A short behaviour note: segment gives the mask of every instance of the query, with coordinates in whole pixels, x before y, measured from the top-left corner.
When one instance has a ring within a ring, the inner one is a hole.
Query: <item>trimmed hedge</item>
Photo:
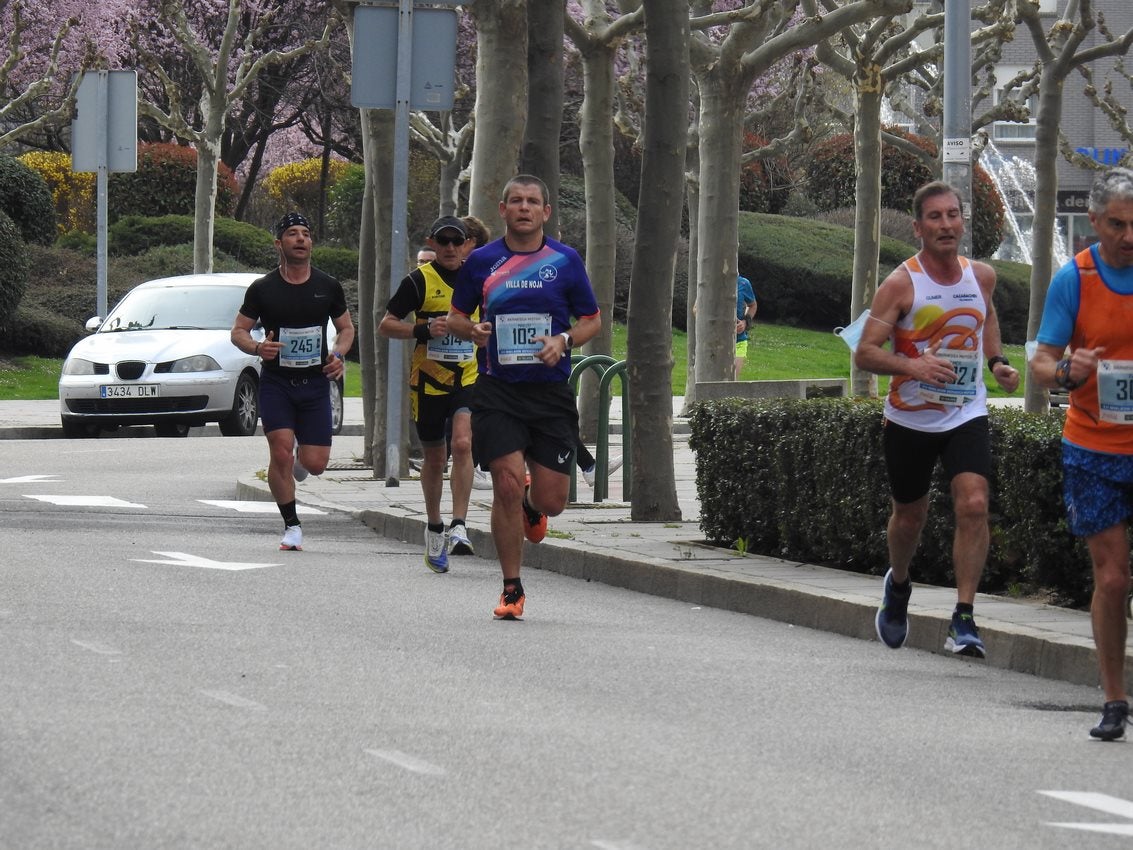
[[[194,219],[187,215],[167,215],[156,217],[129,216],[119,220],[109,230],[109,253],[118,256],[136,255],[159,245],[175,246],[193,242]],[[217,217],[214,226],[214,248],[253,269],[268,269],[278,264],[272,235],[261,228],[229,218]]]
[[[174,143],[141,143],[138,147],[137,168],[136,172],[120,172],[111,174],[109,184],[109,217],[112,223],[121,217],[130,215],[159,216],[169,214],[192,214],[195,210],[197,171],[197,152],[194,148]],[[217,169],[217,188],[215,206],[218,216],[231,215],[235,208],[239,188],[230,168],[221,161]]]
[[[885,532],[890,507],[888,483],[881,446],[882,411],[880,401],[853,399],[779,400],[756,401],[731,399],[693,405],[690,445],[696,453],[698,495],[701,501],[701,527],[710,542],[733,547],[741,540],[746,551],[877,575],[885,573],[888,559]],[[991,546],[980,590],[995,593],[1017,592],[1046,594],[1052,603],[1073,606],[1087,605],[1091,591],[1091,569],[1085,546],[1067,533],[1061,486],[1061,417],[1035,416],[1017,409],[991,408],[990,415],[993,467],[991,482]],[[929,517],[913,566],[914,580],[935,585],[954,586],[951,558],[954,525],[949,491],[938,468],[931,495]]]
[[[15,225],[21,238],[28,243],[50,245],[56,238],[57,232],[55,208],[50,189],[42,176],[23,162],[11,156],[0,155],[0,211],[6,214]]]
[[[11,325],[7,318],[12,316],[24,295],[28,284],[30,264],[28,254],[28,248],[21,235],[18,225],[4,212],[0,211],[0,268],[4,269],[0,277],[0,324]]]

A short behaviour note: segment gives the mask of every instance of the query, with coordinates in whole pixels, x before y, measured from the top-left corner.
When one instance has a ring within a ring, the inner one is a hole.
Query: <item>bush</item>
[[[808,195],[821,211],[854,206],[856,193],[855,180],[854,142],[852,134],[840,134],[816,146],[807,168]],[[912,213],[912,195],[922,185],[936,179],[932,168],[925,160],[893,145],[882,143],[881,207]],[[990,257],[1001,244],[1004,221],[1004,205],[988,173],[978,163],[973,170],[973,211],[972,230],[973,252],[976,257]],[[937,153],[935,143],[927,138],[888,128],[888,132],[904,137],[934,157]]]
[[[880,212],[880,232],[882,236],[897,240],[911,246],[917,245],[917,241],[913,228],[910,213],[883,208]],[[831,223],[852,229],[855,227],[856,211],[853,207],[844,207],[833,210],[817,213],[812,216],[815,220]]]
[[[14,224],[21,239],[29,243],[48,245],[54,241],[57,235],[55,209],[50,189],[40,174],[19,160],[9,156],[0,155],[0,209]]]
[[[882,403],[873,400],[845,399],[755,401],[732,399],[694,404],[692,411],[690,445],[697,455],[697,485],[701,506],[701,529],[710,541],[730,547],[742,540],[746,551],[880,576],[888,560],[885,531],[889,510],[889,490],[881,447]],[[1030,415],[1016,409],[994,408],[990,412],[993,467],[991,479],[991,544],[981,589],[990,592],[1044,593],[1056,604],[1081,605],[1089,599],[1090,563],[1084,546],[1067,533],[1061,496],[1060,418]],[[951,558],[954,525],[949,490],[939,469],[930,492],[930,514],[913,566],[915,580],[940,585],[954,585]],[[737,466],[736,457],[748,458]]]
[[[61,315],[22,306],[15,311],[9,327],[5,332],[5,345],[11,352],[20,354],[27,353],[43,357],[64,358],[73,345],[86,334],[83,324]]]
[[[138,148],[138,170],[133,173],[115,173],[110,176],[109,201],[109,218],[112,223],[125,216],[161,216],[169,214],[193,215],[195,211],[195,199],[197,172],[197,152],[192,148],[170,143],[141,143]],[[218,164],[216,208],[216,216],[230,216],[234,210],[239,190],[231,169],[223,163]]]
[[[28,249],[15,222],[5,212],[0,212],[0,268],[3,272],[0,276],[0,323],[10,325],[10,321],[5,321],[13,314],[24,295],[28,284],[29,266]]]
[[[757,212],[780,213],[786,205],[789,193],[788,187],[791,183],[787,161],[784,156],[765,160],[755,159],[741,166],[739,208],[744,211]],[[765,147],[768,143],[767,139],[757,134],[744,132],[744,146],[748,151]]]
[[[314,266],[342,281],[356,279],[358,275],[358,252],[354,249],[330,246],[317,246],[313,249],[311,261]]]
[[[849,315],[853,265],[853,230],[837,225],[782,216],[750,213],[739,213],[739,269],[753,282],[759,301],[760,321],[771,321],[813,329],[828,330],[844,324]],[[881,279],[917,250],[909,245],[882,236],[879,263]]]
[[[93,233],[96,227],[96,174],[88,172],[76,172],[72,170],[72,159],[69,153],[49,151],[33,151],[19,156],[20,161],[37,172],[44,180],[51,194],[59,233],[78,231]]]
[[[364,166],[357,164],[349,164],[344,170],[328,194],[326,233],[326,239],[348,247],[358,247],[365,182]],[[356,272],[350,277],[356,277]]]
[[[110,227],[110,253],[117,256],[135,255],[160,245],[192,245],[194,220],[191,216],[169,215],[152,218],[132,216],[120,220]],[[227,218],[217,217],[214,226],[214,249],[222,252],[248,267],[256,270],[274,267],[278,262],[272,235],[263,229]]]

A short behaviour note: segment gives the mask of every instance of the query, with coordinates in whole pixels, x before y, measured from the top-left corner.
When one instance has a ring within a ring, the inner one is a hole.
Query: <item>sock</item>
[[[454,527],[458,525],[464,526],[466,521],[462,518],[453,518],[450,524],[450,528]]]
[[[971,604],[961,603],[957,603],[954,613],[957,615],[962,615],[966,614],[972,616],[974,612],[974,606]]]
[[[428,523],[427,526],[429,531],[435,533],[440,533],[444,532],[445,528],[443,521],[435,524],[433,523]]]
[[[296,501],[292,499],[289,503],[277,505],[286,527],[299,526],[300,522],[297,516],[297,512]]]
[[[529,492],[529,488],[525,489],[525,490],[522,502],[522,506],[524,510],[528,515],[529,520],[533,522],[537,521],[542,514],[531,506],[528,496]]]
[[[901,583],[899,583],[891,579],[891,583],[890,586],[895,595],[904,596],[911,594],[911,578],[907,577],[905,581]]]
[[[518,596],[523,596],[524,594],[522,583],[518,577],[514,579],[504,579],[504,591],[505,595],[513,593]]]

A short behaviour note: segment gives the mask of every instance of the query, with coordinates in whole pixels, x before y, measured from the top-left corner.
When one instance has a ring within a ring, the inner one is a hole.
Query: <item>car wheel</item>
[[[98,435],[98,429],[87,423],[66,417],[61,417],[62,428],[64,437],[70,439],[80,439],[94,437]]]
[[[340,433],[343,427],[344,413],[343,386],[341,379],[330,382],[330,396],[332,427],[332,433],[336,435]]]
[[[158,437],[167,437],[178,438],[187,437],[190,429],[188,424],[172,422],[160,422],[153,425],[155,432]]]
[[[221,433],[225,436],[250,436],[255,433],[258,422],[258,388],[256,382],[251,376],[245,374],[240,377],[235,391],[232,412],[218,423]]]

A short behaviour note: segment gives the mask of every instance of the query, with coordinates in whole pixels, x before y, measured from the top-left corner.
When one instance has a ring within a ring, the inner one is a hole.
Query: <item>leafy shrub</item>
[[[91,256],[95,255],[97,251],[97,239],[96,234],[73,230],[59,236],[55,244],[59,248],[71,250]]]
[[[783,209],[780,214],[792,217],[807,218],[814,217],[818,210],[817,205],[804,193],[797,191],[793,191],[789,194]]]
[[[854,399],[780,400],[729,400],[696,403],[692,408],[690,445],[697,455],[697,485],[701,506],[701,528],[710,541],[729,547],[742,538],[747,551],[877,575],[883,574],[888,556],[884,533],[889,511],[889,489],[881,446],[882,411],[879,401]],[[1047,595],[1058,604],[1081,605],[1089,598],[1089,559],[1083,545],[1067,534],[1061,497],[1060,418],[1030,415],[1016,409],[994,408],[990,412],[993,467],[991,479],[991,544],[981,589],[995,593],[1017,588]],[[951,559],[954,524],[949,489],[938,469],[930,495],[930,513],[913,566],[915,580],[940,585],[954,584]],[[737,466],[736,457],[748,459]]]
[[[21,161],[12,157],[0,155],[0,209],[16,227],[20,238],[25,242],[46,245],[51,244],[57,236],[55,209],[50,190],[44,178],[37,172]]]
[[[324,188],[322,171],[323,165],[321,158],[309,158],[280,166],[270,171],[263,183],[270,198],[282,209],[294,209],[303,212],[313,220],[326,188],[332,187],[347,168],[347,163],[339,159],[330,159]]]
[[[118,256],[135,255],[160,245],[191,245],[193,241],[193,218],[189,216],[170,215],[150,218],[133,215],[122,219],[110,227],[110,253]],[[214,248],[253,269],[266,269],[275,266],[278,262],[272,235],[261,228],[231,219],[217,217],[214,226]]]
[[[880,212],[879,222],[881,235],[897,240],[911,246],[915,246],[917,242],[909,213],[883,208]],[[812,217],[816,220],[835,224],[852,229],[855,227],[856,210],[850,206],[827,211],[815,213]]]
[[[739,268],[752,282],[759,297],[759,319],[824,330],[843,325],[850,314],[854,235],[853,230],[837,225],[782,216],[740,212],[739,217]],[[881,280],[897,265],[916,251],[912,246],[882,236],[879,263]]]
[[[5,344],[11,352],[19,354],[32,353],[43,357],[64,358],[73,345],[87,333],[82,324],[57,313],[47,313],[21,305],[15,312],[9,328],[5,330]]]
[[[755,159],[742,165],[740,175],[739,209],[751,212],[766,212],[778,214],[782,211],[787,201],[790,183],[789,168],[785,156],[769,159]],[[754,150],[767,146],[768,140],[758,134],[744,132],[744,150]]]
[[[358,247],[365,182],[364,166],[357,164],[348,164],[328,193],[328,200],[326,230],[326,239],[348,247]],[[356,272],[350,276],[356,277]]]
[[[11,324],[4,320],[13,314],[24,295],[28,284],[29,267],[28,249],[15,222],[5,212],[0,212],[0,269],[4,270],[0,277],[0,323]]]
[[[342,281],[356,279],[358,275],[358,252],[354,249],[330,246],[317,246],[313,249],[311,261],[314,266]]]
[[[96,225],[96,176],[93,172],[73,172],[71,154],[51,151],[32,151],[19,156],[20,161],[37,172],[44,180],[51,194],[59,233],[74,231],[94,233]]]
[[[852,134],[840,134],[816,146],[807,168],[808,195],[821,211],[853,206],[856,194],[855,179],[854,143]],[[912,212],[912,199],[916,189],[936,178],[930,165],[923,159],[893,145],[882,143],[881,207]],[[976,257],[990,257],[1000,245],[1005,218],[1004,204],[989,175],[978,163],[973,170],[973,211],[972,230],[973,252]],[[904,137],[935,158],[937,153],[935,143],[929,139],[887,127],[889,133]]]
[[[113,173],[110,178],[109,199],[109,216],[111,223],[125,216],[161,216],[169,214],[193,215],[195,211],[195,197],[197,173],[197,153],[193,148],[169,143],[141,143],[138,148],[138,170],[133,173]],[[230,168],[223,163],[218,164],[216,208],[217,216],[230,216],[234,211],[239,189]]]

